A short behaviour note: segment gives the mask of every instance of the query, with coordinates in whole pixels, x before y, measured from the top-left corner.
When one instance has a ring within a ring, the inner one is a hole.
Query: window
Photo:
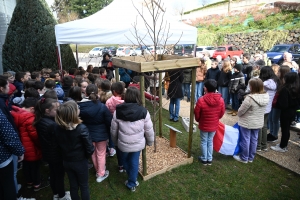
[[[226,51],[226,48],[224,47],[217,47],[217,50],[215,51],[221,52]]]
[[[178,45],[174,46],[174,49],[177,50],[182,50],[183,46],[182,48],[182,45]]]
[[[228,46],[228,51],[233,51],[233,47],[231,45],[229,48]]]
[[[232,47],[233,51],[238,51],[238,48],[234,46]]]
[[[194,46],[193,48],[193,45],[186,45],[183,47],[187,50],[193,50]]]
[[[294,51],[295,53],[299,53],[300,52],[300,48],[299,45],[295,44],[297,45],[294,45]]]

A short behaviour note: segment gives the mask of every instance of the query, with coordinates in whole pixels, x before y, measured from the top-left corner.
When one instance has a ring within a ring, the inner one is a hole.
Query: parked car
[[[271,61],[273,63],[278,64],[282,64],[284,59],[283,58],[283,54],[284,52],[288,52],[292,54],[293,56],[293,60],[298,63],[300,62],[300,44],[278,44],[280,45],[275,45],[267,52],[266,52],[268,57]]]
[[[214,51],[215,53],[216,48],[212,46],[199,46],[197,47],[196,48],[196,57],[201,57],[200,54],[202,54],[206,51],[208,51],[210,55],[210,57],[213,57]],[[194,54],[194,51],[192,51],[192,54]]]
[[[151,47],[147,47],[144,51],[144,54],[154,54],[154,46],[149,46]],[[163,54],[167,51],[161,46],[157,46],[156,49],[156,54]]]
[[[127,46],[123,47],[119,47],[116,52],[116,56],[131,56],[135,53],[134,52],[133,48],[129,47],[125,47]]]
[[[238,56],[240,57],[243,53],[243,52],[244,51],[239,48],[233,45],[226,45],[222,46],[218,46],[214,53],[212,57],[215,59],[219,54],[222,58],[223,59],[225,59],[229,57]]]
[[[104,47],[102,51],[102,54],[107,53],[108,53],[112,56],[116,56],[116,50],[117,52],[116,47],[112,46],[110,47]]]
[[[194,49],[194,44],[179,44],[175,45],[173,49],[173,53],[179,55],[188,55],[192,54],[192,53]]]
[[[89,56],[90,58],[99,57],[103,55],[102,53],[103,49],[103,47],[95,47],[90,51],[89,52]]]
[[[133,53],[132,56],[138,56],[142,55],[142,50],[139,46],[138,48],[133,49]]]

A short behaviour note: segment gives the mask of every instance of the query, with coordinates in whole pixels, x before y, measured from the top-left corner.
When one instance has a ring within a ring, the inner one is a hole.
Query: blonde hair
[[[259,78],[252,78],[251,80],[250,78],[249,85],[251,90],[251,94],[261,94],[265,93],[263,83],[261,79]]]
[[[79,117],[78,114],[78,106],[76,102],[72,101],[69,101],[65,103],[61,105],[60,105],[56,112],[55,121],[58,125],[67,130],[72,130],[74,129],[73,125],[79,124],[82,122]]]
[[[229,60],[225,60],[224,59],[222,68],[225,73],[227,73],[232,70],[230,61]]]

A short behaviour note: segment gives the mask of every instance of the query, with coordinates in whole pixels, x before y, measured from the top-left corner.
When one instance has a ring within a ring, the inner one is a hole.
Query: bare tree
[[[203,6],[207,5],[208,1],[206,0],[200,0],[201,5]]]
[[[184,13],[186,6],[185,8],[186,2],[185,4],[184,0],[177,0],[175,3],[174,1],[173,8],[176,15],[180,15],[181,16],[181,20]]]

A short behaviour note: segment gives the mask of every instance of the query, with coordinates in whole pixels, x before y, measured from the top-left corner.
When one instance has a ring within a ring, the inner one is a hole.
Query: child
[[[45,91],[46,91],[44,87],[44,83],[40,81],[36,81],[35,84],[34,88],[37,90],[40,96],[40,97],[44,95]]]
[[[43,68],[41,71],[42,78],[41,79],[42,82],[46,82],[44,81],[49,78],[50,74],[52,71],[51,69],[47,68]]]
[[[66,199],[70,198],[69,193],[65,191],[64,184],[64,176],[65,172],[64,169],[63,160],[56,140],[55,133],[55,128],[56,124],[54,120],[59,104],[57,100],[49,98],[42,98],[37,104],[35,108],[35,119],[33,124],[36,128],[41,146],[42,153],[43,157],[43,160],[49,164],[50,174],[50,184],[53,194],[53,199],[57,200],[65,198]]]
[[[218,62],[214,61],[213,63],[212,61],[211,68],[207,70],[206,76],[206,80],[210,79],[214,79],[214,80],[218,81],[218,79],[220,75],[220,69],[218,67]]]
[[[3,76],[5,76],[9,79],[7,79],[10,84],[13,84],[15,80],[15,76],[13,75],[9,72],[5,72],[4,71]]]
[[[238,161],[244,163],[253,162],[256,152],[258,136],[259,129],[263,128],[264,118],[264,114],[266,110],[266,107],[269,102],[269,95],[264,91],[262,79],[261,81],[259,78],[254,78],[249,80],[250,89],[251,93],[247,95],[238,111],[238,124],[240,127],[240,138],[239,145],[241,150],[240,155],[234,155],[233,158]]]
[[[87,96],[86,93],[86,89],[89,84],[87,83],[89,82],[82,80],[84,81],[82,81],[77,85],[81,88],[82,98],[85,98]]]
[[[111,113],[113,115],[116,109],[116,106],[124,102],[124,100],[122,100],[122,96],[124,91],[124,87],[122,83],[118,82],[112,84],[111,89],[113,96],[109,98],[106,102],[106,105],[109,110]],[[117,153],[118,162],[119,172],[123,172],[123,164],[120,150],[115,145],[116,155]],[[110,148],[110,156],[112,156],[114,155],[114,151],[113,144],[109,144]],[[111,138],[109,142],[113,142],[111,140]]]
[[[206,76],[207,71],[207,67],[206,67],[204,59],[200,59],[199,65],[200,66],[196,68],[196,79],[195,96],[195,101],[196,103],[198,99],[202,96],[203,92],[203,83],[205,82],[203,82]]]
[[[19,108],[13,105],[13,109],[11,112],[14,118],[14,121],[19,131],[20,139],[25,149],[24,159],[23,164],[23,170],[25,178],[27,184],[27,188],[34,188],[34,191],[38,191],[49,186],[48,182],[41,183],[40,167],[40,163],[42,156],[40,144],[38,136],[36,129],[33,125],[33,122],[35,117],[34,112],[34,108],[38,100],[32,97],[29,97],[24,100],[23,105],[22,103],[23,108]]]
[[[237,110],[239,109],[239,105],[238,92],[241,88],[245,87],[245,81],[243,73],[241,72],[242,68],[242,65],[240,64],[235,64],[234,67],[234,75],[233,73],[229,84],[229,92],[231,96],[232,100],[232,111],[228,112],[228,114],[232,114],[232,116],[236,116],[237,114]]]
[[[105,79],[103,80],[107,79],[107,73],[105,68],[103,67],[101,67],[100,70],[100,78]]]
[[[34,71],[33,73],[32,71],[31,78],[32,80],[41,81],[41,73],[38,71]]]
[[[213,157],[212,158],[213,150],[213,143],[212,141],[216,131],[218,128],[218,124],[219,120],[224,115],[225,109],[224,101],[221,94],[215,92],[217,88],[217,82],[212,79],[208,79],[204,84],[204,89],[205,95],[198,99],[194,112],[196,121],[199,122],[199,125],[201,141],[200,146],[202,150],[202,155],[198,159],[204,165],[211,165]]]
[[[122,153],[122,156],[124,160],[124,168],[128,175],[128,180],[125,181],[125,185],[133,192],[134,192],[139,184],[137,180],[139,165],[139,161],[140,151],[145,148],[145,144],[151,146],[154,140],[154,136],[153,125],[149,112],[142,105],[140,93],[138,89],[134,87],[129,87],[126,92],[125,95],[124,103],[117,105],[113,118],[111,125],[111,131],[112,139],[118,147]]]
[[[57,115],[55,116],[55,120],[58,125],[55,129],[56,136],[58,144],[61,150],[64,162],[64,166],[69,179],[70,187],[71,198],[75,200],[80,198],[78,194],[78,190],[80,187],[81,195],[81,199],[88,200],[90,199],[88,180],[89,175],[88,172],[88,159],[90,155],[94,152],[94,147],[91,140],[87,127],[83,124],[82,125],[79,116],[80,111],[78,105],[73,101],[68,101],[60,106],[57,110]]]
[[[17,89],[17,93],[15,93],[15,97],[20,97],[22,96],[22,92],[24,89],[24,82],[27,81],[28,81],[28,77],[27,77],[25,72],[17,72],[15,77],[16,81],[15,79],[14,84]]]
[[[101,90],[99,94],[100,101],[104,104],[106,104],[106,101],[112,96],[111,87],[111,82],[108,80],[103,80],[101,83],[100,88],[101,86]]]
[[[62,101],[64,97],[64,92],[62,88],[58,86],[57,87],[55,80],[51,79],[47,79],[45,82],[45,85],[46,91],[49,90],[54,90],[57,94],[58,99]]]
[[[88,72],[84,70],[80,70],[79,73],[79,75],[81,75],[83,80],[87,80],[88,81],[89,72]]]
[[[73,78],[70,76],[64,76],[63,80],[63,84],[62,88],[64,92],[66,98],[67,96],[68,98],[68,94],[70,89],[73,85]]]
[[[106,158],[106,140],[108,139],[112,116],[107,107],[98,100],[98,89],[95,85],[91,84],[87,86],[86,91],[87,97],[83,99],[78,103],[80,107],[80,117],[85,125],[86,125],[89,131],[92,140],[95,147],[95,151],[92,156],[93,163],[96,170],[96,181],[101,182],[109,176],[109,171],[105,170]]]

